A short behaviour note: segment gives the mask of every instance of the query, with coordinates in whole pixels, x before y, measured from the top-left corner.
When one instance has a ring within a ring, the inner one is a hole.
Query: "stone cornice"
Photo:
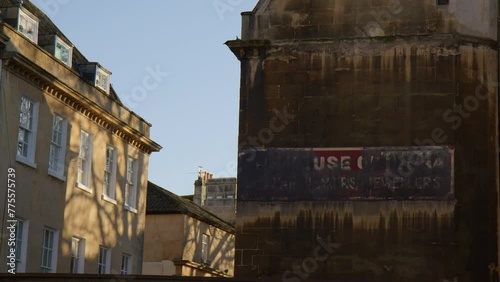
[[[114,135],[118,137],[147,154],[161,150],[161,146],[140,132],[119,119],[105,110],[96,103],[85,97],[63,83],[55,77],[18,53],[8,52],[1,52],[1,58],[6,61],[4,64],[5,68],[20,76],[29,82],[43,90],[47,94],[55,98],[74,110],[82,114]]]
[[[265,52],[270,46],[270,41],[266,40],[241,40],[232,40],[225,43],[235,55],[239,60],[246,60],[262,56],[265,56]]]
[[[447,33],[445,34],[423,34],[415,35],[411,34],[405,35],[397,35],[366,37],[344,37],[328,38],[306,39],[291,39],[269,40],[230,40],[225,43],[238,58],[239,59],[243,59],[247,57],[258,54],[255,52],[249,52],[249,51],[265,49],[275,46],[280,46],[295,45],[299,44],[304,45],[311,45],[318,44],[323,45],[326,43],[336,44],[343,43],[353,44],[358,41],[380,42],[384,43],[402,41],[415,41],[423,43],[433,41],[442,41],[453,42],[461,45],[470,44],[480,45],[495,49],[498,47],[498,42],[489,38],[479,37],[457,33]]]

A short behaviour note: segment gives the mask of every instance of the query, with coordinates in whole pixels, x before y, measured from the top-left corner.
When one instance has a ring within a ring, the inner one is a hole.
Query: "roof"
[[[181,196],[181,197],[188,200],[192,202],[194,201],[194,195],[185,195]]]
[[[148,181],[146,215],[161,214],[185,214],[233,234],[235,233],[235,229],[232,225],[190,201],[167,190],[153,183]]]
[[[51,35],[55,34],[71,45],[73,45],[69,39],[64,35],[54,23],[50,20],[48,16],[35,5],[28,0],[23,0],[22,8],[23,7],[39,19],[39,26],[38,35]],[[79,68],[79,65],[91,62],[74,46],[73,50],[72,63],[72,69],[78,73],[79,73],[83,80],[82,73]],[[18,0],[0,0],[0,7],[6,7],[19,6]],[[119,98],[117,94],[111,85],[109,94],[111,98],[121,105],[123,105]]]

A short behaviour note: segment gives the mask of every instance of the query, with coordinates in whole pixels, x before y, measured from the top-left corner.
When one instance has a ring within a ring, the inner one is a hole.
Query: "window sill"
[[[90,194],[94,193],[93,192],[92,189],[88,187],[81,183],[77,182],[76,182],[75,186],[80,189]]]
[[[55,172],[49,169],[48,171],[48,175],[53,177],[64,182],[66,182],[66,177],[63,175]]]
[[[37,168],[37,165],[32,161],[27,158],[17,155],[16,156],[16,161],[28,166],[29,166],[35,169]]]
[[[126,206],[125,204],[124,209],[136,214],[138,213],[137,209],[134,208],[127,205]]]
[[[101,198],[103,200],[115,205],[117,205],[117,201],[115,199],[111,198],[110,197],[106,195],[102,195]]]

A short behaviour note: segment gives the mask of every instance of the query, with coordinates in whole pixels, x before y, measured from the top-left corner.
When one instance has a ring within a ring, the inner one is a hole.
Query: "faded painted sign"
[[[278,148],[274,149],[247,149],[240,152],[239,157],[238,192],[240,199],[253,200],[319,200],[383,198],[409,199],[414,198],[443,198],[453,196],[453,164],[454,148],[446,146],[432,146],[428,147],[384,147],[313,149]]]

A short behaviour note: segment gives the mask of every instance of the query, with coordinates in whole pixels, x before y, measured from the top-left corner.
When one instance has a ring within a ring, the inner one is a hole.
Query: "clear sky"
[[[237,38],[241,32],[241,12],[253,10],[257,0],[84,0],[31,0],[48,15],[59,28],[90,61],[96,61],[112,72],[111,81],[118,94],[128,107],[153,124],[151,138],[164,147],[162,151],[151,155],[149,167],[149,180],[175,193],[182,195],[193,193],[193,184],[196,179],[199,165],[217,177],[236,176],[240,63],[223,42]]]

